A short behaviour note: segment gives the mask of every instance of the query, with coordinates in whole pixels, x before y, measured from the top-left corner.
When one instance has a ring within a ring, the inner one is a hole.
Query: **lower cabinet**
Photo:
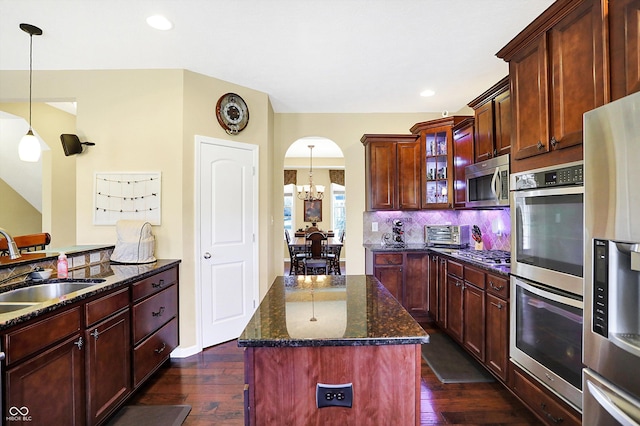
[[[6,355],[6,366],[2,380],[4,403],[2,418],[9,424],[94,425],[101,424],[122,405],[136,387],[142,384],[168,357],[178,344],[177,294],[178,282],[178,267],[176,266],[145,279],[84,301],[78,302],[47,315],[3,331],[0,336],[3,349]],[[148,285],[149,291],[129,291],[137,285]],[[144,331],[138,342],[132,337],[141,326]],[[136,311],[148,313],[148,318],[135,318]]]
[[[429,301],[428,275],[429,271],[429,255],[424,252],[377,252],[373,254],[374,260],[374,275],[416,320],[428,319]]]

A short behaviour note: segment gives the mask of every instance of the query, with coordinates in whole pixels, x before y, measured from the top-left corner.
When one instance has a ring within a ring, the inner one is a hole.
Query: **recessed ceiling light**
[[[148,25],[155,29],[162,30],[170,30],[173,26],[171,22],[165,17],[161,15],[155,15],[148,17],[146,21],[147,21]]]
[[[435,92],[433,90],[427,89],[429,90],[425,90],[419,94],[421,95],[419,96],[426,97],[430,97],[435,95]]]

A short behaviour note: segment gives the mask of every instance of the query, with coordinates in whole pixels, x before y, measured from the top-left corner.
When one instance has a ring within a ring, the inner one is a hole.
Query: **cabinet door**
[[[549,128],[548,114],[549,108],[547,74],[547,51],[546,34],[542,34],[525,49],[513,58],[509,63],[511,83],[513,91],[512,95],[513,107],[513,122],[515,126],[515,138],[513,139],[512,158],[518,160],[548,152]]]
[[[455,158],[454,163],[454,181],[453,185],[454,189],[454,207],[465,207],[466,201],[466,185],[465,168],[469,165],[473,163],[474,153],[474,126],[473,122],[469,122],[468,124],[454,131],[454,154]]]
[[[452,193],[452,164],[453,160],[452,147],[452,126],[441,126],[425,132],[423,137],[426,156],[424,175],[425,175],[422,203],[422,208],[438,209],[451,208],[453,196]]]
[[[510,154],[511,148],[511,134],[512,120],[511,97],[510,91],[506,91],[495,98],[494,105],[494,123],[495,127],[494,138],[494,156]]]
[[[370,166],[370,186],[369,191],[370,209],[379,210],[391,210],[395,209],[396,203],[396,194],[395,190],[396,176],[396,144],[385,142],[372,142],[369,144]]]
[[[125,311],[92,327],[85,332],[85,337],[87,344],[87,363],[88,424],[97,424],[110,414],[114,408],[128,396],[131,391],[131,365],[130,312],[128,308]]]
[[[583,136],[583,117],[584,113],[604,104],[605,79],[603,68],[603,43],[604,33],[601,0],[590,0],[584,2],[553,27],[548,34],[550,47],[552,71],[551,88],[551,148],[556,150],[582,144]]]
[[[485,313],[485,300],[484,296],[485,292],[469,284],[465,284],[463,294],[463,342],[465,347],[480,360],[484,362],[485,354],[485,327],[484,323]]]
[[[439,272],[439,257],[435,255],[429,255],[429,267],[427,284],[428,288],[428,312],[432,320],[437,320],[439,310],[438,306],[439,296],[439,284],[438,280]]]
[[[437,284],[438,294],[438,316],[436,320],[437,324],[444,330],[447,330],[447,261],[443,258],[439,258],[439,267]]]
[[[398,143],[396,148],[397,162],[397,197],[399,209],[420,209],[421,205],[421,144],[417,141],[412,143]]]
[[[84,356],[83,339],[78,333],[50,349],[7,371],[5,376],[6,398],[5,406],[7,411],[12,407],[27,407],[30,420],[22,422],[16,421],[15,424],[67,425],[85,425],[84,376]]]
[[[612,100],[616,100],[632,93],[640,91],[640,0],[609,0],[608,4],[609,12],[610,62],[611,62],[610,75]]]
[[[494,143],[494,105],[493,101],[489,101],[475,110],[475,162],[485,161],[493,157]]]
[[[405,307],[408,312],[416,318],[426,318],[428,314],[428,302],[429,298],[428,289],[429,255],[425,253],[407,253],[405,264]]]
[[[507,381],[509,340],[509,309],[508,302],[493,295],[487,293],[486,298],[486,366],[505,382]]]
[[[376,266],[374,270],[374,275],[402,305],[403,299],[402,287],[403,279],[403,271],[402,266]]]
[[[460,279],[450,275],[448,275],[446,289],[447,287],[447,330],[452,337],[460,342],[463,342],[463,331],[462,327],[463,321],[463,281]]]

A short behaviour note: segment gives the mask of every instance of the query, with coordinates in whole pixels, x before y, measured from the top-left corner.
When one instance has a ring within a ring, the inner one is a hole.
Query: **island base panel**
[[[420,410],[420,377],[421,345],[403,345],[359,346],[283,347],[248,347],[245,353],[245,369],[247,385],[246,401],[247,406],[245,424],[285,424],[289,425],[328,424],[383,424],[394,418],[394,423],[404,425],[419,424]],[[316,387],[317,383],[330,384],[353,384],[353,408],[337,407],[316,408]]]

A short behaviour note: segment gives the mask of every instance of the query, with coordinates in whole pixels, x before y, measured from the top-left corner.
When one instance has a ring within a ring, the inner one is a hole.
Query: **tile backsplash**
[[[495,209],[491,210],[431,210],[409,211],[380,211],[363,213],[363,223],[364,231],[363,244],[380,244],[384,233],[392,232],[392,220],[401,219],[404,225],[403,229],[405,233],[405,242],[409,244],[419,244],[424,243],[424,225],[478,225],[482,232],[484,249],[497,249],[510,251],[511,222],[509,209]],[[372,231],[372,225],[376,221],[378,225],[378,231]],[[470,239],[472,248],[474,241]]]

